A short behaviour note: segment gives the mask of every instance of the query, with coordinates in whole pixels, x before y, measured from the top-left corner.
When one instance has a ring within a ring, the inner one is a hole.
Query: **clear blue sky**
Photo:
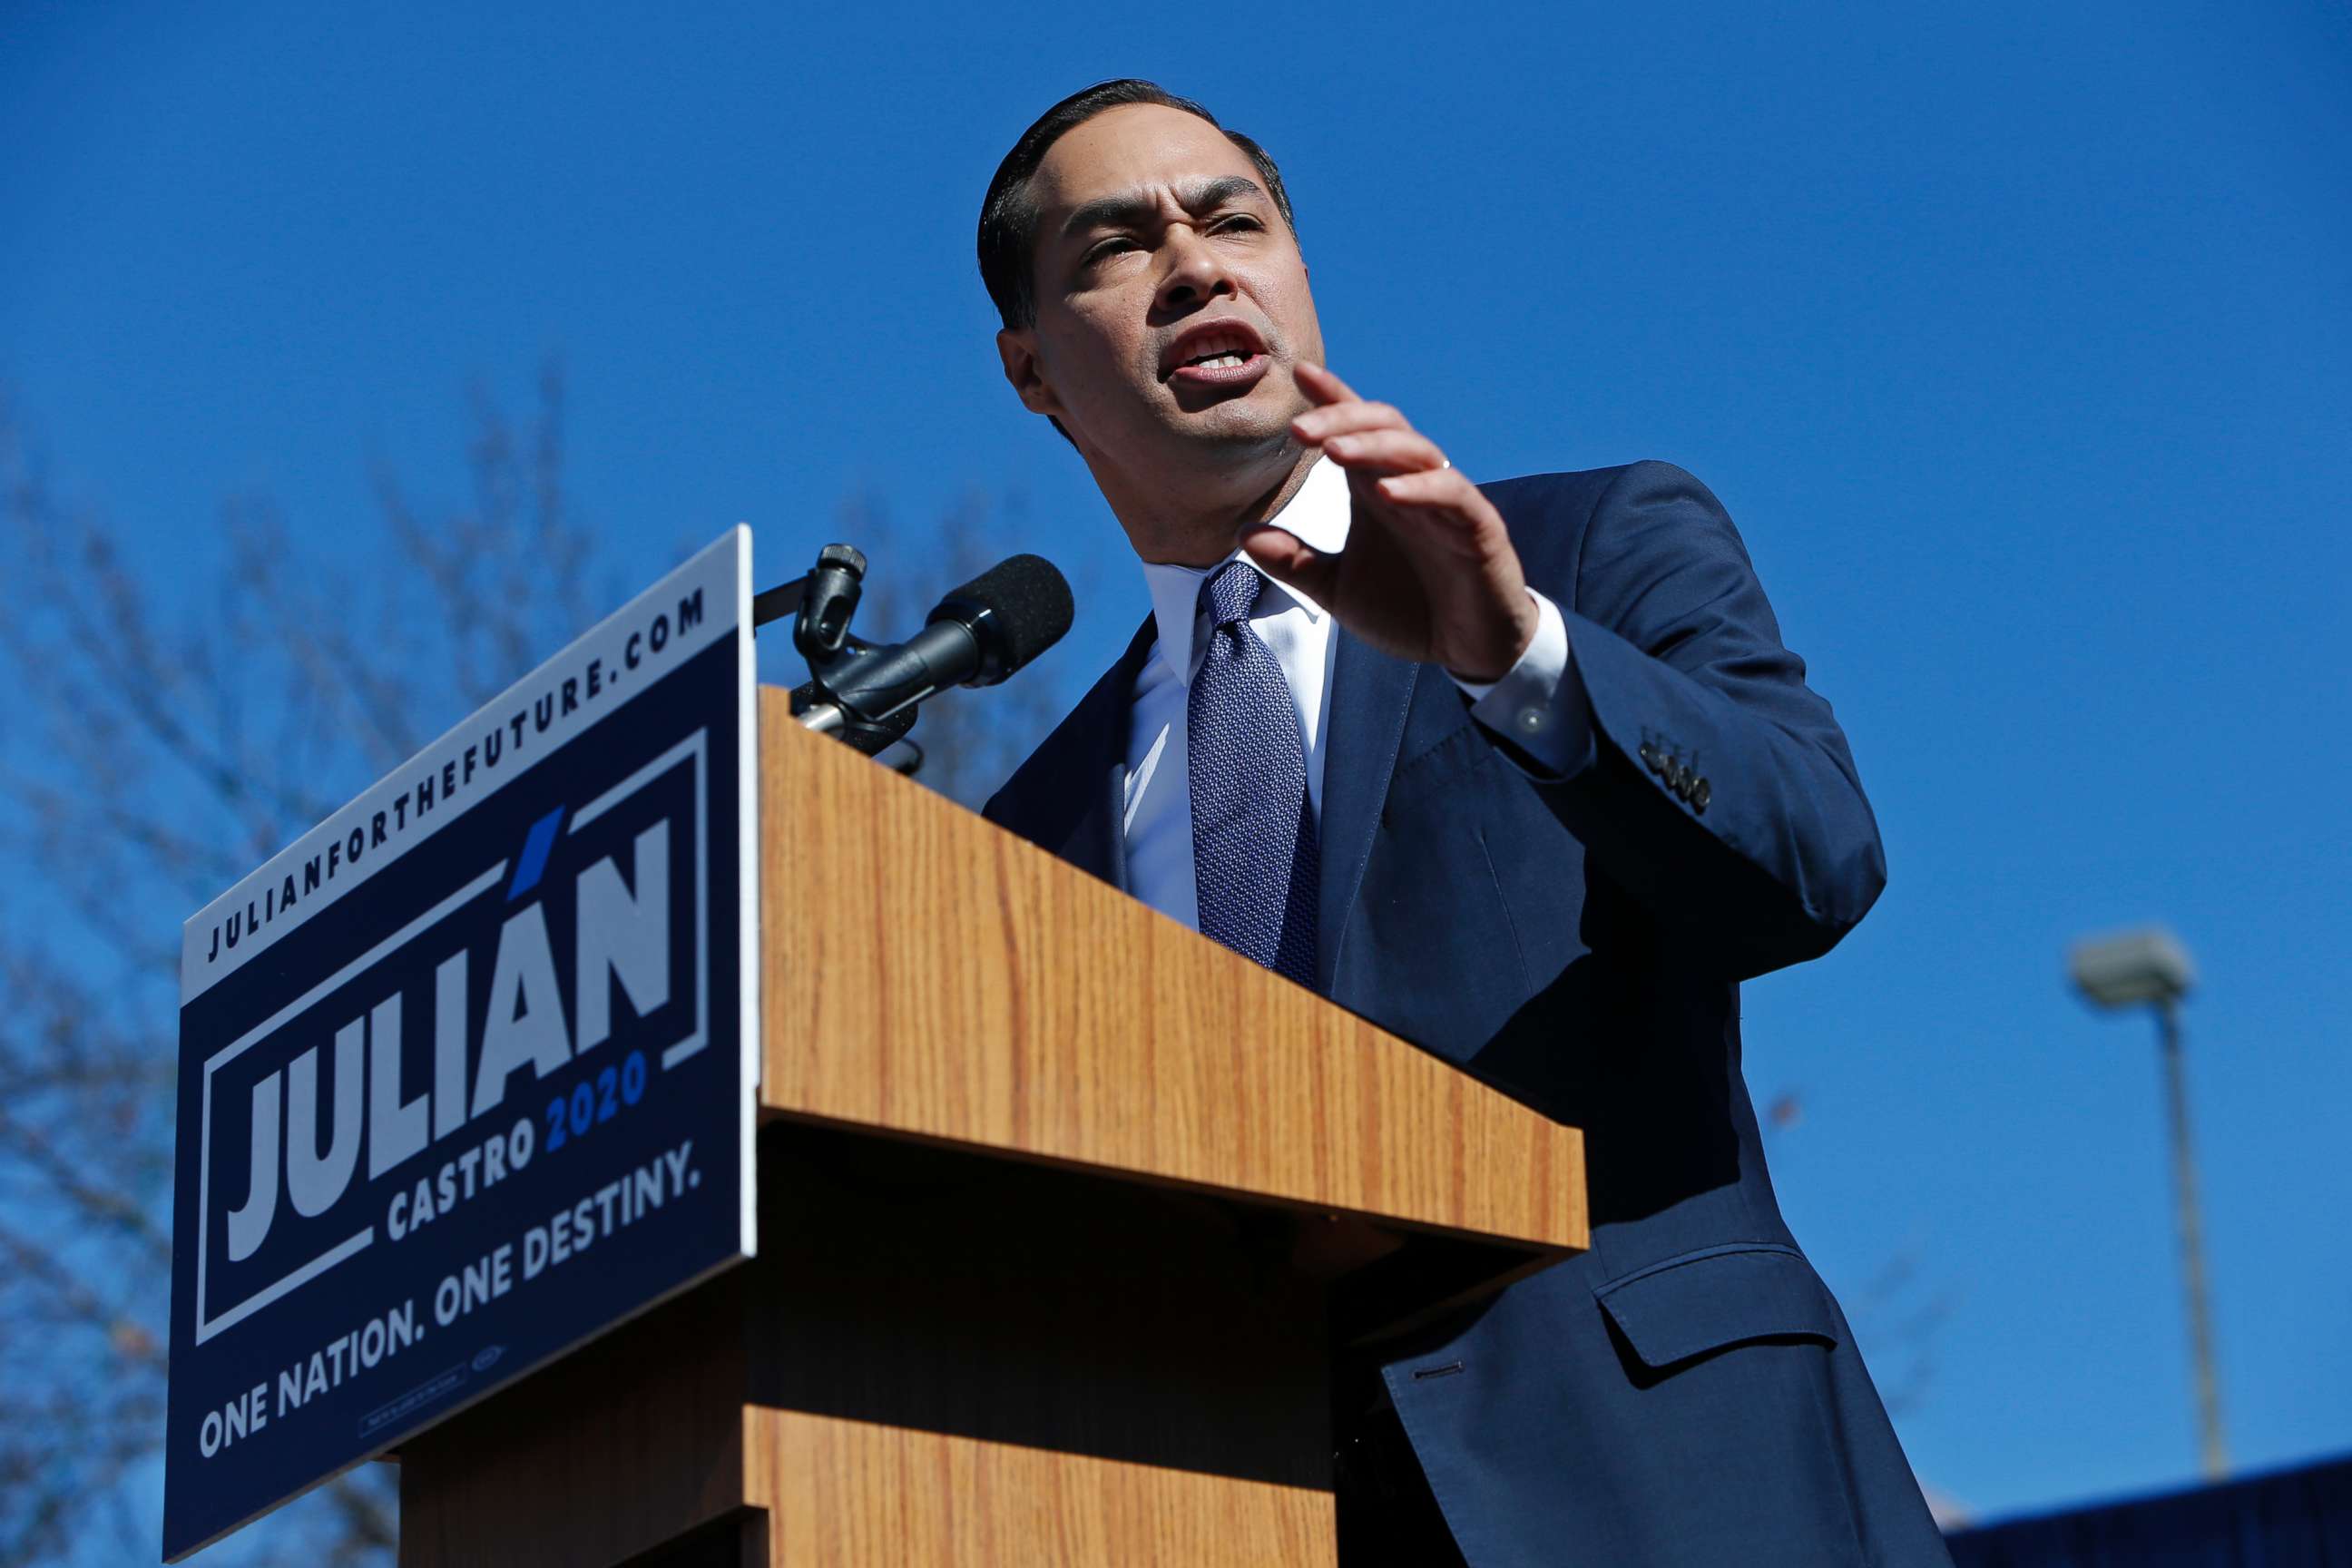
[[[2188,1018],[2231,1439],[2245,1466],[2352,1448],[2346,1109],[2352,1104],[2351,694],[2342,654],[2352,554],[2352,16],[2322,3],[1765,6],[1287,8],[619,8],[26,5],[0,10],[0,374],[66,486],[124,528],[159,577],[213,559],[217,500],[262,488],[326,551],[372,520],[371,460],[457,494],[468,377],[521,404],[543,353],[569,366],[572,489],[623,578],[646,578],[739,517],[754,523],[769,574],[796,570],[853,491],[918,520],[973,491],[1006,499],[1003,546],[1105,563],[1072,640],[1034,675],[1076,690],[1109,657],[1147,603],[1084,469],[1002,386],[971,247],[979,194],[1009,140],[1047,102],[1095,78],[1139,73],[1205,100],[1284,163],[1336,370],[1405,411],[1476,477],[1667,457],[1706,479],[1742,526],[1789,634],[1844,721],[1888,839],[1893,885],[1874,916],[1827,962],[1754,985],[1746,1002],[1753,1088],[1801,1092],[1803,1119],[1774,1140],[1777,1175],[1798,1235],[1851,1305],[1890,1258],[1916,1256],[1919,1276],[1864,1338],[1941,1290],[1958,1293],[1904,1440],[1926,1479],[1988,1515],[2190,1479],[2195,1459],[2154,1052],[2144,1023],[2092,1016],[2062,984],[2063,946],[2077,931],[2156,917],[2177,926],[2205,975]]]

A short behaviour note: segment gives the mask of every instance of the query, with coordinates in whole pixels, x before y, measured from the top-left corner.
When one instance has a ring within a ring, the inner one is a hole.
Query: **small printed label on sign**
[[[751,1107],[757,1070],[756,862],[748,531],[734,530],[191,918],[184,930],[163,1552],[175,1560],[751,1251]]]

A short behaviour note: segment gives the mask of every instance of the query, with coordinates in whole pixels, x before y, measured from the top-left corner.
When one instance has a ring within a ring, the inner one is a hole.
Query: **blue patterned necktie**
[[[1316,829],[1306,790],[1305,762],[1297,711],[1279,662],[1248,623],[1265,580],[1251,564],[1238,559],[1225,563],[1202,583],[1200,601],[1209,621],[1207,647],[1190,688],[1188,701],[1188,767],[1200,932],[1302,984],[1314,984],[1318,854]]]

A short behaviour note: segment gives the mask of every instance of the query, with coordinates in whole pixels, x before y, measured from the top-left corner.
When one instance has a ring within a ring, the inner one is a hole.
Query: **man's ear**
[[[995,339],[1005,376],[1028,411],[1049,416],[1059,416],[1062,408],[1057,396],[1045,379],[1036,352],[1034,328],[1001,329]]]

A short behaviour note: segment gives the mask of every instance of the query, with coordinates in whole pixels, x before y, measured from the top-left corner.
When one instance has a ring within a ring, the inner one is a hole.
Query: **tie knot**
[[[1236,558],[1224,563],[1203,581],[1200,592],[1200,602],[1214,627],[1223,627],[1247,619],[1253,612],[1265,579],[1245,560]]]

